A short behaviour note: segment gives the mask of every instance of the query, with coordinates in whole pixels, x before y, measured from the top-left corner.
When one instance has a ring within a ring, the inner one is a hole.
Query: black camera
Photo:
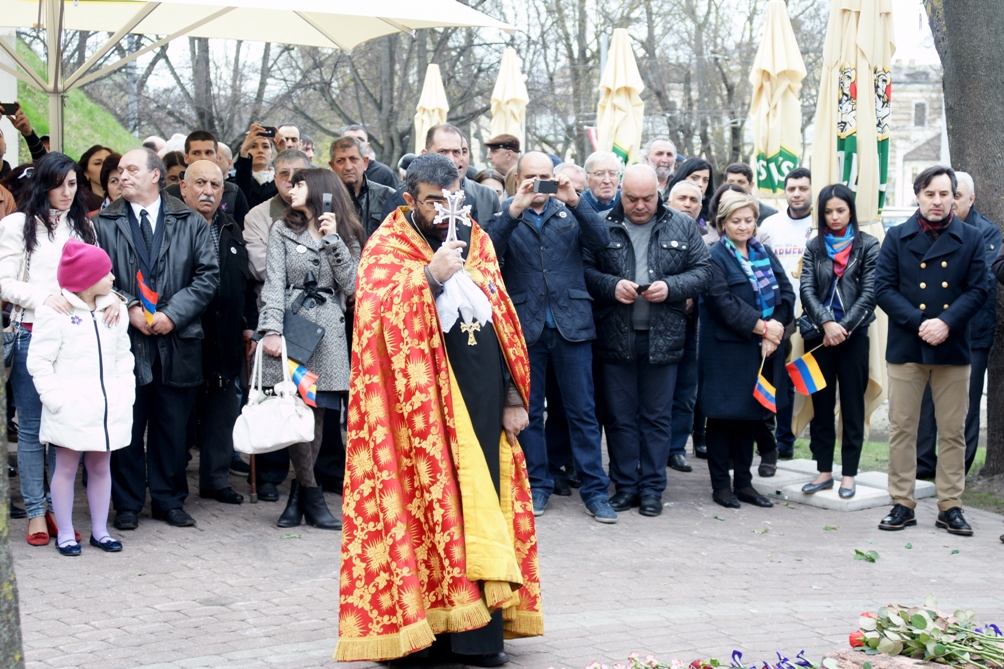
[[[533,188],[533,193],[553,194],[557,194],[558,190],[558,182],[555,180],[544,180],[538,179],[534,181]]]

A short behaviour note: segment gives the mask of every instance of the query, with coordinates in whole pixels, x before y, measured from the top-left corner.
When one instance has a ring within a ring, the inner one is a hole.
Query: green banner
[[[782,146],[778,152],[768,158],[762,151],[756,155],[756,184],[759,189],[777,194],[784,192],[784,179],[789,172],[798,166],[798,157],[790,150]]]

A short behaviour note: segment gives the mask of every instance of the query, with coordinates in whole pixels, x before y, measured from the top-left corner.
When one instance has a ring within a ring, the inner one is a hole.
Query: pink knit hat
[[[70,239],[65,244],[57,271],[57,280],[61,288],[77,293],[82,292],[92,287],[108,274],[112,268],[112,263],[107,253],[100,247],[84,243],[74,239]]]

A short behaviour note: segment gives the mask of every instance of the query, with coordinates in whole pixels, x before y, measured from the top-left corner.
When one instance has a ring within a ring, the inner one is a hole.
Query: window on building
[[[914,105],[914,121],[913,125],[916,127],[926,127],[927,123],[927,112],[928,110],[926,102],[916,102]]]

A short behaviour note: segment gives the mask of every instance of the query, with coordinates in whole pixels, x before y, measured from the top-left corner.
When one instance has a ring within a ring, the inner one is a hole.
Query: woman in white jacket
[[[36,309],[32,343],[27,360],[27,367],[42,402],[40,442],[55,447],[55,467],[50,487],[58,529],[57,548],[64,556],[80,555],[80,542],[75,537],[72,521],[74,482],[82,451],[88,475],[87,494],[91,517],[90,544],[107,552],[119,552],[123,546],[107,533],[107,521],[111,495],[110,452],[131,443],[132,412],[135,395],[134,359],[130,349],[128,317],[120,317],[114,326],[105,324],[105,312],[111,310],[126,315],[126,305],[112,290],[111,262],[104,249],[70,239],[64,247],[57,275],[62,294],[72,308],[67,314],[44,305]]]
[[[22,493],[28,514],[28,544],[45,546],[57,531],[55,522],[48,511],[44,489],[45,449],[38,438],[41,403],[26,367],[36,309],[44,305],[66,315],[71,311],[70,304],[60,291],[55,274],[65,242],[72,238],[91,244],[96,243],[95,233],[87,217],[86,192],[78,187],[79,169],[75,161],[60,153],[48,153],[35,164],[28,187],[20,198],[18,211],[0,220],[0,297],[13,305],[12,315],[14,338],[5,351],[19,424],[18,463]]]

